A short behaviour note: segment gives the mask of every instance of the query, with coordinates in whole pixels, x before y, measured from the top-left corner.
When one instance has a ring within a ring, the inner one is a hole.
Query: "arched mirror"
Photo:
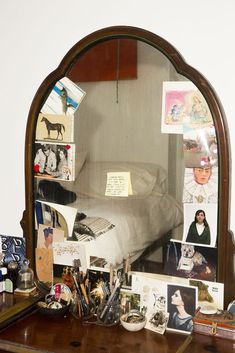
[[[45,79],[35,96],[28,117],[25,154],[26,204],[22,225],[27,241],[27,253],[41,282],[51,282],[51,269],[55,270],[56,265],[69,265],[73,258],[79,258],[81,267],[108,269],[121,266],[124,260],[132,270],[176,275],[185,269],[173,268],[171,264],[172,252],[179,261],[182,243],[193,246],[204,259],[203,279],[225,283],[225,304],[231,300],[234,293],[234,244],[228,228],[229,210],[229,168],[230,160],[227,128],[222,108],[214,90],[202,75],[186,63],[174,47],[159,36],[139,28],[120,26],[103,29],[88,36],[79,42],[66,54],[58,68]],[[204,229],[199,232],[195,223],[201,223]],[[53,257],[50,251],[53,234]],[[197,222],[201,216],[204,221]]]

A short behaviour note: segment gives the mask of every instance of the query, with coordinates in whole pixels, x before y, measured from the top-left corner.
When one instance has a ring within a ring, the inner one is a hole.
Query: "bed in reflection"
[[[59,206],[54,203],[49,204],[62,213],[68,224],[68,235],[67,240],[77,241],[84,245],[91,265],[98,267],[102,266],[107,267],[111,265],[116,266],[123,264],[123,259],[129,257],[131,263],[142,255],[150,247],[160,239],[166,239],[168,233],[183,223],[182,209],[175,199],[167,193],[167,176],[162,167],[152,164],[145,163],[95,162],[85,162],[76,180],[73,184],[64,183],[65,187],[71,189],[76,192],[77,197],[75,201],[66,206]],[[107,174],[114,173],[128,172],[130,176],[131,190],[129,195],[125,197],[113,196],[107,196]],[[68,216],[68,208],[72,211],[73,217]]]

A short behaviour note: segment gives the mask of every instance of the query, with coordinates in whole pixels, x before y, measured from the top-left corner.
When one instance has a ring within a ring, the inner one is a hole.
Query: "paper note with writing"
[[[130,172],[108,172],[107,175],[107,180],[106,187],[105,196],[109,196],[126,197],[133,194],[132,189],[131,181]]]
[[[80,244],[76,241],[65,241],[63,242],[53,242],[53,252],[54,264],[58,264],[62,265],[73,266],[73,260],[75,259],[79,259],[81,264],[81,270],[86,271],[88,266],[87,265],[87,258],[85,248],[84,246]]]

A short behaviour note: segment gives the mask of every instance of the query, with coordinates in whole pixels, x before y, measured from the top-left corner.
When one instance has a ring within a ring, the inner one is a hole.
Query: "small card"
[[[86,271],[88,266],[87,265],[87,259],[85,249],[83,245],[76,241],[67,241],[63,242],[54,242],[53,245],[53,253],[54,263],[62,265],[73,266],[73,261],[79,259],[81,264],[81,270]]]

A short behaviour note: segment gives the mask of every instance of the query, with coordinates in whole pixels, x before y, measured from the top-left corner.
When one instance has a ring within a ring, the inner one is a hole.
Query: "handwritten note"
[[[54,263],[63,265],[72,266],[73,264],[73,260],[75,259],[79,259],[81,264],[81,269],[85,271],[86,271],[87,267],[87,259],[85,247],[83,245],[76,241],[65,241],[63,242],[53,242],[53,253]]]
[[[105,196],[128,197],[130,195],[132,195],[132,188],[131,181],[130,172],[108,172],[107,175],[107,180],[106,187]]]

